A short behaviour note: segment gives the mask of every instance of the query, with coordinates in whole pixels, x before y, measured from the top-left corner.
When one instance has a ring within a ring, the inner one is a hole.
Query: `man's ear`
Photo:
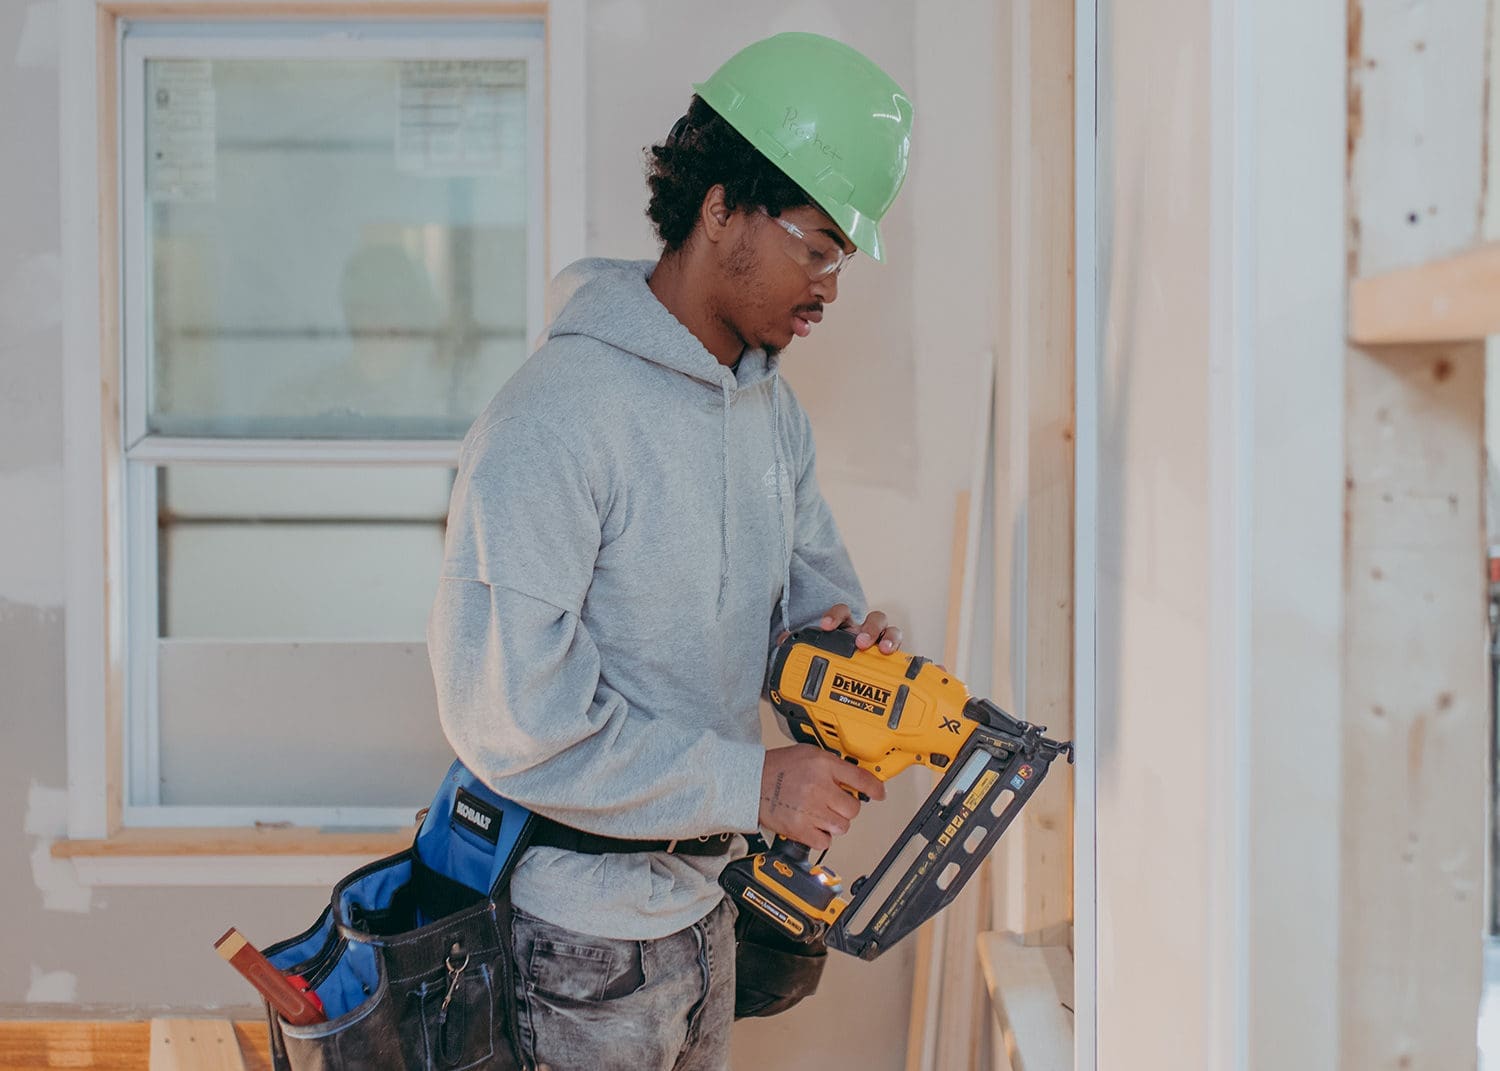
[[[715,184],[706,193],[700,208],[700,226],[705,237],[712,242],[719,242],[728,230],[733,213],[728,207],[725,201],[725,190],[723,184]]]

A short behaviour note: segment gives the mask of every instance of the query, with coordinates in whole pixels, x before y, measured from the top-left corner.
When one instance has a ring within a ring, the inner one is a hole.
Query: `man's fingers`
[[[884,653],[892,653],[900,648],[902,640],[902,633],[899,628],[892,626],[887,626],[879,637],[880,650]]]
[[[879,801],[886,798],[885,783],[865,768],[846,763],[844,769],[839,771],[838,779],[852,789],[861,793],[871,799]]]
[[[804,842],[810,849],[827,851],[832,845],[832,838],[830,834],[822,829],[815,827],[809,827],[809,831]]]
[[[824,829],[830,836],[844,836],[849,830],[849,822],[843,820],[836,817],[830,817],[825,824]]]
[[[829,609],[820,621],[820,627],[826,631],[831,631],[842,627],[852,622],[853,618],[852,609],[846,604],[837,604]]]
[[[828,805],[830,810],[834,812],[839,817],[851,822],[858,815],[860,808],[860,802],[849,794],[841,789],[832,796]]]
[[[865,649],[875,644],[886,626],[886,615],[880,611],[871,611],[860,626],[856,639],[856,646],[860,649]]]

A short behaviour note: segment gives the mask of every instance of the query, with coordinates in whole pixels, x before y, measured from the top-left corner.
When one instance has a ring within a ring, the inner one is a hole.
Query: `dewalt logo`
[[[832,684],[833,688],[844,693],[873,703],[884,704],[889,701],[891,694],[889,689],[880,688],[866,682],[858,680],[840,673],[835,673]]]

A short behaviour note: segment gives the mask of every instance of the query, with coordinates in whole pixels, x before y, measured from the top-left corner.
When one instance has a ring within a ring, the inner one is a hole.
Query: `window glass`
[[[395,60],[149,59],[145,67],[145,239],[149,247],[147,431],[171,436],[433,438],[458,437],[527,354],[527,64],[521,60]]]
[[[157,468],[159,632],[162,637],[204,639],[421,641],[441,565],[452,470],[427,467],[182,465]]]

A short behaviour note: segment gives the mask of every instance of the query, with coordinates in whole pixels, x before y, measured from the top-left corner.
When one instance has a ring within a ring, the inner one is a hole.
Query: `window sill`
[[[269,829],[212,828],[127,829],[102,840],[59,840],[50,847],[54,858],[72,860],[80,884],[131,886],[314,886],[326,888],[364,862],[406,849],[412,843],[412,829],[334,832],[294,827]]]

